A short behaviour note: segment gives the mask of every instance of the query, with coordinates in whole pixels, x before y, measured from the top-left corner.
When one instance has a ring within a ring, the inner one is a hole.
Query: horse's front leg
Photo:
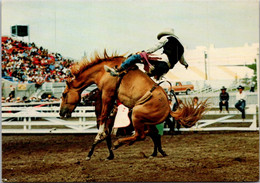
[[[86,160],[90,160],[92,155],[93,155],[94,151],[95,148],[97,144],[98,144],[104,140],[109,136],[108,132],[109,133],[108,129],[106,132],[105,128],[105,124],[103,121],[103,124],[101,124],[102,120],[100,120],[99,128],[98,133],[94,140],[94,143],[93,143],[91,148],[86,159]],[[109,148],[109,142],[108,144],[109,138],[107,141],[108,145]],[[111,142],[111,137],[110,140]],[[110,148],[111,150],[111,147]]]
[[[109,152],[109,157],[108,155],[107,160],[111,160],[114,159],[114,154],[112,150],[112,142],[111,137],[112,129],[114,125],[115,115],[116,117],[116,112],[115,107],[111,114],[107,122],[108,127],[109,131],[107,138],[106,136],[106,141]]]
[[[112,150],[112,145],[111,136],[111,132],[110,132],[105,139],[106,139],[107,146],[109,151],[109,157],[108,155],[107,160],[112,160],[114,158],[114,154]],[[104,140],[99,140],[101,141],[95,141],[92,145],[91,150],[90,150],[86,159],[86,160],[90,160],[92,155],[93,155],[95,147],[97,147],[95,146]]]
[[[110,153],[110,157],[109,155],[110,160],[114,155],[110,152],[112,151],[111,144],[111,137],[109,137],[111,132],[110,131],[112,130],[109,130],[109,124],[107,124],[108,117],[112,109],[112,108],[114,101],[110,100],[112,99],[110,97],[109,100],[103,100],[102,98],[102,110],[101,115],[99,119],[100,125],[99,123],[99,128],[98,133],[95,138],[90,151],[86,159],[89,160],[91,157],[97,144],[98,144],[104,140],[107,139],[107,143]],[[107,138],[108,136],[108,140]]]

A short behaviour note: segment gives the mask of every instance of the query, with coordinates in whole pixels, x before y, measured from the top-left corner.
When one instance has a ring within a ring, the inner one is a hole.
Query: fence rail
[[[2,134],[19,134],[42,133],[97,133],[96,122],[96,118],[93,106],[83,107],[81,106],[77,107],[71,118],[67,119],[61,119],[59,116],[59,106],[45,106],[41,107],[25,106],[8,106],[7,104],[2,107]],[[219,113],[217,106],[213,108],[204,115],[203,119],[199,120],[195,126],[191,128],[181,128],[180,131],[227,131],[225,130],[234,131],[255,131],[259,130],[257,122],[257,105],[249,105],[246,110],[247,119],[243,120],[240,117],[241,113],[237,111],[234,107],[231,107],[229,113],[225,112]],[[165,127],[164,131],[168,131],[169,129]],[[226,126],[228,123],[230,126]],[[232,126],[233,124],[236,126]]]

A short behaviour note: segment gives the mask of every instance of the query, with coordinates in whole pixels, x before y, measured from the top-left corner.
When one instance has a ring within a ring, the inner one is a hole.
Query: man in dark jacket
[[[225,91],[228,89],[223,86],[221,89],[220,98],[219,106],[220,112],[221,114],[222,110],[222,106],[225,106],[227,112],[229,113],[229,102],[228,104],[229,98],[229,94]]]

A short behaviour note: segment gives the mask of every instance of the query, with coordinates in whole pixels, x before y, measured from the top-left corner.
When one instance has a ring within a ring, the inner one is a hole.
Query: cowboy
[[[143,52],[131,56],[124,61],[119,68],[112,68],[105,66],[106,71],[109,72],[112,76],[116,76],[120,75],[123,71],[127,69],[134,64],[138,63],[143,62],[145,66],[149,66],[148,70],[147,67],[144,68],[147,72],[149,76],[153,76],[158,80],[171,69],[173,68],[175,64],[179,61],[182,65],[184,65],[187,70],[188,66],[188,65],[184,58],[183,53],[184,55],[184,48],[178,39],[178,37],[174,34],[174,30],[172,29],[165,29],[157,35],[157,39],[160,41],[155,46]],[[160,54],[151,54],[162,48],[163,48],[163,52]]]
[[[246,99],[246,95],[244,91],[243,93],[244,87],[240,85],[239,86],[237,89],[238,89],[238,94],[237,92],[236,96],[237,104],[236,102],[235,106],[240,112],[242,112],[242,119],[245,119],[245,115]]]
[[[220,96],[219,94],[220,100],[219,104],[220,114],[222,111],[222,106],[225,106],[227,112],[229,113],[229,102],[228,104],[229,98],[229,94],[225,91],[228,89],[223,86],[221,89],[221,91]]]

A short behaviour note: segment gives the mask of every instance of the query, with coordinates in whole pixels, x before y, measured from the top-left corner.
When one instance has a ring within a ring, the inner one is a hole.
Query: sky
[[[13,0],[2,0],[1,23],[2,35],[10,36],[10,27],[13,25],[29,25],[30,42],[35,42],[37,46],[42,46],[52,52],[59,52],[64,56],[79,59],[84,55],[84,51],[89,57],[95,51],[102,52],[105,48],[110,53],[116,51],[121,54],[128,52],[131,53],[147,49],[157,43],[157,34],[162,30],[166,28],[173,28],[180,40],[187,49],[193,49],[197,46],[208,46],[213,43],[217,48],[228,47],[233,47],[242,46],[246,43],[250,44],[259,42],[259,0],[152,0],[84,0]],[[29,41],[26,37],[22,40]]]

